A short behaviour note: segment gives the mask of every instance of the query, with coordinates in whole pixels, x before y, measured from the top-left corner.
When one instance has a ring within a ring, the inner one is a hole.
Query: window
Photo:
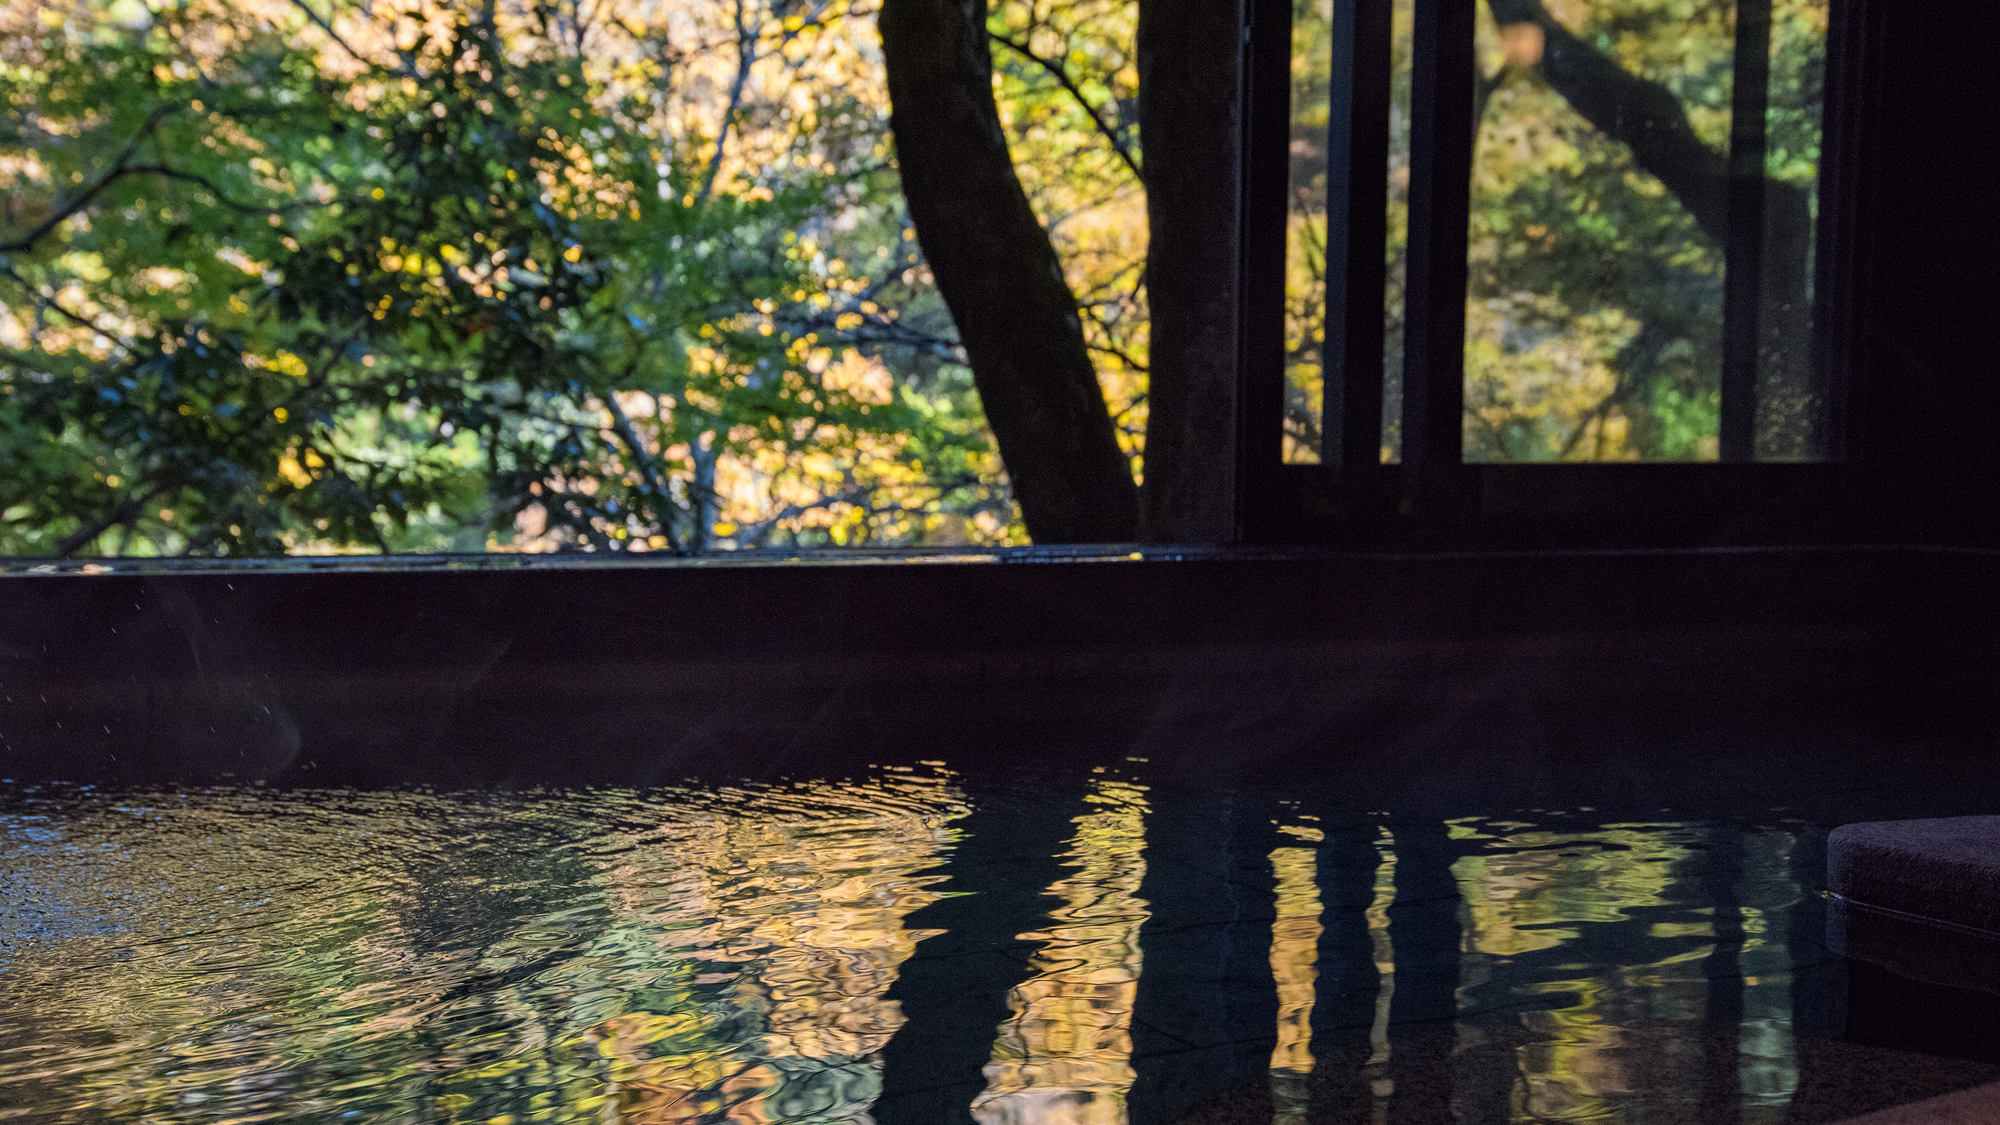
[[[1603,526],[1719,503],[1709,522],[1741,523],[1721,509],[1833,472],[1842,444],[1838,365],[1823,300],[1822,152],[1829,41],[1854,14],[1826,0],[1716,0],[1712,2],[1496,0],[1301,0],[1253,5],[1248,87],[1245,521],[1253,538],[1377,538],[1409,520],[1466,528],[1531,518]]]

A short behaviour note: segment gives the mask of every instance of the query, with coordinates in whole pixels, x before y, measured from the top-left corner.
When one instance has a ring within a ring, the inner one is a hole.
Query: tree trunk
[[[1085,346],[1077,308],[1050,240],[1034,214],[1016,176],[992,95],[985,0],[885,0],[878,19],[892,104],[891,123],[904,192],[920,244],[956,326],[1028,531],[1037,542],[1124,542],[1136,537],[1138,493]]]
[[[1567,31],[1538,0],[1488,0],[1497,25],[1533,24],[1543,32],[1545,44],[1539,67],[1546,80],[1592,126],[1630,148],[1639,166],[1662,182],[1718,246],[1728,246],[1730,182],[1729,157],[1708,147],[1693,131],[1678,98],[1667,88],[1624,71],[1616,62]],[[1765,180],[1763,251],[1758,320],[1757,456],[1797,460],[1815,453],[1814,421],[1818,407],[1810,359],[1811,311],[1807,293],[1812,223],[1806,192],[1794,184]]]
[[[1237,386],[1238,173],[1240,5],[1226,0],[1140,0],[1137,42],[1140,123],[1149,226],[1147,290],[1151,319],[1149,379],[1141,532],[1146,541],[1167,543],[1220,542],[1234,538]]]

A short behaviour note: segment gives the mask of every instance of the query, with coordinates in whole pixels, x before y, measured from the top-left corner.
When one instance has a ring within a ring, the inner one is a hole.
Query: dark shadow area
[[[1781,801],[1858,785],[1887,757],[1946,755],[1993,728],[1996,555],[1920,547],[1418,556],[1256,553],[1173,559],[767,567],[635,566],[294,573],[178,571],[9,577],[0,622],[0,774],[26,780],[512,787],[552,784],[653,784],[701,774],[716,763],[741,776],[772,777],[929,756],[1061,762],[1139,754],[1161,769],[1247,777],[1311,762],[1306,782],[1361,792],[1374,780],[1450,803],[1454,790],[1645,799],[1778,787]],[[1705,763],[1699,773],[1672,767],[1681,754]]]
[[[1231,1092],[1237,1105],[1270,1115],[1268,1076],[1277,1035],[1277,999],[1270,957],[1275,906],[1268,852],[1285,838],[1272,831],[1271,815],[1280,812],[1252,794],[1177,786],[1156,794],[1139,893],[1152,914],[1137,935],[1145,960],[1132,1015],[1132,1054],[1135,1076],[1128,1105],[1133,1120],[1175,1120],[1218,1091]]]

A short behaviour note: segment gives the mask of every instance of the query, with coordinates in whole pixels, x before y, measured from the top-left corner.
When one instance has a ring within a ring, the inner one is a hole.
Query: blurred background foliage
[[[1022,185],[1060,256],[1083,323],[1085,339],[1123,448],[1133,458],[1135,471],[1142,479],[1150,316],[1144,287],[1148,232],[1138,123],[1137,4],[1129,0],[1006,0],[992,5],[989,27],[996,78],[995,92]]]
[[[1723,249],[1687,203],[1638,163],[1629,147],[1592,126],[1541,73],[1542,38],[1528,25],[1498,26],[1484,7],[1479,32],[1482,112],[1474,166],[1468,311],[1465,442],[1467,460],[1715,460],[1718,455],[1725,263]],[[1699,143],[1718,156],[1730,152],[1737,7],[1734,0],[1548,0],[1547,15],[1626,72],[1672,95]],[[1817,179],[1827,8],[1825,0],[1771,0],[1770,74],[1765,91],[1766,177],[1810,191]],[[1765,366],[1790,366],[1802,356],[1765,356]],[[1787,456],[1774,442],[1759,441],[1762,456]],[[1783,298],[1809,308],[1810,292]]]
[[[349,551],[626,550],[1019,543],[1026,538],[956,335],[909,226],[894,165],[873,7],[859,0],[0,0],[0,554],[330,554]],[[1703,460],[1716,457],[1723,269],[1720,248],[1621,142],[1591,127],[1538,70],[1540,42],[1482,8],[1467,340],[1466,456],[1473,460]],[[996,98],[1021,182],[1059,253],[1122,446],[1143,477],[1148,351],[1145,214],[1133,0],[996,0],[988,10]],[[1292,266],[1289,274],[1287,460],[1316,460],[1321,411],[1330,3],[1295,4]],[[1672,92],[1705,144],[1727,151],[1734,21],[1732,0],[1550,0],[1546,13],[1628,73]],[[1766,175],[1811,191],[1817,172],[1826,0],[1774,0]],[[1395,4],[1383,457],[1396,457],[1408,147],[1409,3]]]
[[[1475,156],[1468,293],[1466,446],[1468,460],[1685,460],[1718,456],[1723,254],[1677,199],[1635,162],[1628,148],[1591,126],[1533,68],[1541,53],[1532,36],[1508,35],[1488,18],[1480,26],[1482,118]],[[1729,150],[1733,42],[1733,0],[1625,0],[1617,5],[1557,4],[1550,13],[1632,73],[1660,84],[1677,96],[1696,134],[1716,152]]]
[[[1588,122],[1543,73],[1545,35],[1511,3],[1500,22],[1490,1],[1477,9],[1477,115],[1469,239],[1464,437],[1466,461],[1716,460],[1718,454],[1724,248],[1661,180],[1640,166],[1627,143]],[[1602,58],[1674,100],[1699,143],[1720,157],[1730,149],[1736,19],[1735,0],[1547,0],[1540,12]],[[1296,0],[1293,87],[1293,165],[1286,460],[1316,462],[1323,395],[1325,184],[1323,143],[1331,65],[1328,0]],[[1772,0],[1765,176],[1804,191],[1810,207],[1818,174],[1827,0]],[[1384,460],[1398,459],[1400,420],[1402,295],[1408,212],[1411,4],[1394,3],[1385,348]],[[1795,458],[1778,440],[1760,440],[1760,455]],[[1800,357],[1765,357],[1767,365],[1799,362]],[[1809,308],[1810,292],[1784,297]]]
[[[328,7],[278,0],[10,0],[0,17],[6,107],[0,153],[6,200],[0,264],[0,553],[261,554],[364,550],[655,549],[1018,541],[1022,536],[969,376],[902,213],[869,14],[842,0],[765,0],[667,5],[645,0],[400,0]]]

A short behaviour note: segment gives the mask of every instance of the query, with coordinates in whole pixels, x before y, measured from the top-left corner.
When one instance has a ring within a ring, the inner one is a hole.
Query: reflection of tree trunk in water
[[[985,0],[887,0],[878,17],[892,107],[891,123],[905,198],[922,248],[966,350],[983,405],[1030,535],[1038,542],[1127,542],[1135,537],[1139,494],[1086,349],[1076,305],[1048,236],[1036,218],[1015,173],[993,96]]]
[[[1626,72],[1613,60],[1576,37],[1550,15],[1540,0],[1487,0],[1496,23],[1504,28],[1529,23],[1543,33],[1539,69],[1545,79],[1590,125],[1629,147],[1637,164],[1669,189],[1718,247],[1728,244],[1730,173],[1728,156],[1711,149],[1695,134],[1677,97],[1664,87]],[[1813,416],[1818,407],[1811,371],[1808,281],[1812,224],[1806,190],[1794,184],[1766,179],[1762,270],[1758,333],[1757,456],[1780,459],[1804,458],[1815,453]]]
[[[1745,1089],[1742,1082],[1744,997],[1743,956],[1745,937],[1745,916],[1739,890],[1743,877],[1743,840],[1741,831],[1727,826],[1711,829],[1701,866],[1702,895],[1712,908],[1713,943],[1705,960],[1706,992],[1703,1015],[1706,1027],[1702,1042],[1705,1081],[1702,1096],[1703,1119],[1712,1121],[1742,1114]]]
[[[940,931],[918,943],[887,994],[907,1020],[883,1049],[883,1093],[871,1112],[877,1125],[972,1125],[971,1102],[987,1087],[984,1069],[991,1057],[998,1027],[1009,1017],[1011,992],[1032,974],[1031,961],[1041,943],[1019,936],[1046,927],[1057,900],[1049,886],[1072,872],[1062,861],[1078,817],[1092,810],[1078,794],[1012,793],[986,799],[975,793],[973,813],[952,825],[959,838],[946,859],[947,881],[937,888],[944,896],[905,917],[905,927]]]

